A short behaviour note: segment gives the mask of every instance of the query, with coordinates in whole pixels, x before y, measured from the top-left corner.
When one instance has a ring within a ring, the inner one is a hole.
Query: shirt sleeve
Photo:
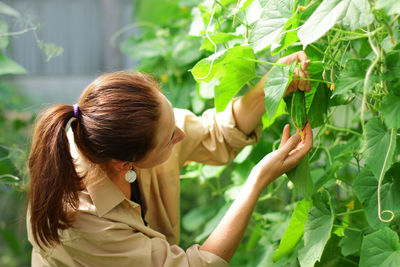
[[[79,237],[75,238],[68,242],[63,242],[63,247],[66,252],[73,257],[74,261],[84,266],[142,266],[169,267],[205,266],[225,267],[230,265],[227,262],[218,256],[206,251],[200,250],[197,244],[192,246],[185,251],[181,248],[175,245],[171,245],[164,239],[156,237],[151,238],[140,232],[136,232],[132,229],[116,229],[118,224],[110,223],[108,227],[100,234],[95,231],[79,232]]]
[[[236,121],[233,112],[233,103],[238,100],[234,98],[223,112],[216,113],[215,109],[211,109],[204,112],[202,116],[198,117],[189,111],[177,109],[175,111],[175,116],[178,126],[185,132],[186,136],[184,140],[179,145],[179,158],[181,166],[187,161],[195,161],[213,165],[217,165],[229,163],[240,151],[243,147],[257,143],[259,139],[262,128],[261,120],[253,132],[248,135],[245,134],[237,128]]]

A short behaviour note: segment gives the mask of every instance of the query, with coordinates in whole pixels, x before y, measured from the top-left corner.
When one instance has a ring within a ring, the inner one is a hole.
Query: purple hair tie
[[[76,118],[78,118],[79,111],[79,107],[78,104],[74,104],[73,106],[74,116]]]

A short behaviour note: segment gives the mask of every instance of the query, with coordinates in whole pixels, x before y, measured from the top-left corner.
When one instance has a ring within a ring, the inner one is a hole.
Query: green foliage
[[[154,9],[157,19],[153,20],[150,13],[139,9],[137,26],[142,26],[140,33],[125,40],[120,47],[139,62],[139,69],[152,73],[160,79],[174,105],[190,109],[198,113],[211,106],[213,101],[218,111],[222,111],[233,97],[242,95],[266,73],[271,71],[264,85],[266,114],[262,118],[264,131],[258,144],[246,151],[230,165],[222,167],[206,167],[196,163],[187,164],[182,172],[182,226],[182,245],[187,246],[195,240],[200,243],[212,229],[229,204],[236,196],[253,166],[266,154],[277,148],[283,126],[290,121],[290,100],[282,98],[291,81],[294,67],[276,64],[275,59],[304,49],[311,61],[309,67],[311,91],[305,93],[306,109],[314,134],[314,147],[298,167],[277,180],[268,187],[260,199],[242,243],[231,262],[232,266],[371,266],[383,263],[387,266],[397,266],[400,207],[398,186],[400,174],[398,137],[400,100],[400,51],[399,6],[398,1],[338,0],[300,0],[286,1],[270,0],[182,1],[177,0],[164,2],[165,14]],[[390,210],[394,215],[394,220],[386,222],[391,216]]]

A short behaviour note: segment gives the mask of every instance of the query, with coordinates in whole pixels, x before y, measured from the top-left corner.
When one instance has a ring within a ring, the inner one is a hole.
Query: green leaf
[[[289,225],[286,230],[280,242],[278,250],[274,254],[273,260],[276,261],[287,255],[292,252],[298,242],[301,238],[303,234],[304,228],[306,222],[307,216],[312,206],[312,201],[304,199],[299,201],[290,220]]]
[[[264,85],[265,101],[265,105],[266,111],[268,118],[273,118],[278,108],[284,93],[292,80],[293,66],[275,66],[270,72],[266,80]]]
[[[196,64],[191,71],[197,82],[209,82],[214,79],[219,79],[219,84],[214,87],[215,105],[217,112],[223,111],[230,101],[247,82],[255,76],[255,63],[251,60],[255,58],[255,56],[252,48],[248,46],[239,46],[223,50],[207,58],[203,59]]]
[[[383,115],[386,125],[390,128],[396,128],[396,129],[400,128],[400,115],[399,117],[400,111],[400,96],[392,95],[386,95],[383,100],[382,103],[382,107],[381,111]]]
[[[299,252],[298,257],[301,267],[314,266],[315,262],[320,260],[325,246],[330,236],[332,230],[334,218],[332,211],[332,206],[330,197],[328,191],[324,191],[317,194],[313,197],[313,206],[310,211],[304,228],[304,247]]]
[[[9,74],[26,74],[27,72],[23,67],[14,61],[4,55],[5,54],[0,53],[0,75]]]
[[[379,178],[381,172],[383,167],[386,155],[388,151],[389,145],[391,141],[390,138],[390,132],[386,128],[384,124],[378,118],[374,117],[369,120],[366,125],[364,142],[363,145],[363,149],[366,162],[366,166],[374,173],[375,177]],[[389,168],[391,164],[391,160],[394,152],[394,146],[389,152],[388,161],[386,165],[385,171]]]
[[[0,2],[0,13],[6,15],[18,18],[19,17],[22,15],[16,10],[3,2]]]
[[[52,43],[44,43],[43,41],[39,41],[39,47],[41,50],[46,56],[46,61],[49,61],[51,58],[62,55],[64,51],[63,47],[58,46]]]
[[[386,227],[378,231],[368,235],[364,239],[362,245],[360,259],[360,267],[385,266],[400,266],[400,248],[399,239],[397,233]]]
[[[287,21],[283,30],[271,45],[271,55],[273,56],[281,52],[287,48],[291,45],[299,40],[299,39],[297,35],[298,21],[298,17],[299,16],[295,15]]]
[[[313,180],[312,179],[310,171],[309,160],[309,155],[307,154],[294,169],[293,169],[286,173],[288,177],[293,183],[296,191],[303,195],[305,198],[309,198],[312,194],[314,190]]]
[[[331,29],[341,17],[346,6],[348,0],[324,0],[298,31],[298,35],[300,40],[304,47],[314,42],[323,36]]]
[[[217,45],[223,43],[236,39],[243,39],[243,37],[237,34],[233,33],[225,33],[221,32],[219,33],[213,34],[209,36],[212,41]],[[209,51],[214,52],[214,46],[207,37],[203,42],[200,48],[200,50],[205,50]]]
[[[389,223],[381,222],[378,217],[378,198],[377,194],[378,186],[378,180],[369,168],[365,168],[361,170],[354,183],[353,188],[364,209],[367,220],[370,226],[376,229],[389,225]],[[397,218],[400,212],[400,163],[395,163],[385,175],[384,179],[381,186],[381,210],[392,210]],[[382,215],[383,219],[388,219],[385,214]]]
[[[373,16],[371,12],[368,0],[324,0],[309,18],[301,27],[298,32],[299,38],[304,47],[314,42],[323,36],[337,23],[341,21],[344,26],[349,26],[352,30],[361,27],[369,25],[373,20]]]
[[[272,44],[282,31],[284,27],[287,22],[292,16],[292,11],[294,7],[295,1],[293,0],[282,1],[278,0],[270,0],[263,8],[262,14],[260,19],[256,23],[251,34],[250,39],[250,43],[256,52],[260,51]]]
[[[361,93],[363,90],[363,85],[365,77],[366,72],[371,63],[369,59],[350,59],[346,65],[345,70],[341,74],[338,79],[333,92],[332,96],[349,93],[347,91],[351,90],[355,93]]]
[[[273,124],[278,117],[286,113],[286,105],[284,100],[282,98],[281,101],[280,101],[277,109],[273,117],[270,120],[269,118],[267,114],[268,113],[264,113],[262,117],[262,119],[263,129],[267,128]]]
[[[174,19],[180,15],[181,11],[178,4],[178,0],[165,0],[161,1],[157,0],[147,0],[145,1],[140,1],[138,7],[135,11],[137,10],[137,15],[138,21],[143,22],[148,22],[152,24],[159,25],[166,25],[170,23]]]
[[[345,229],[344,233],[345,233],[342,239],[340,240],[339,245],[341,248],[341,252],[344,256],[355,255],[359,255],[360,250],[363,237],[362,232],[350,230]]]
[[[353,30],[367,26],[374,21],[374,17],[371,11],[371,8],[368,0],[347,0],[347,6],[344,12],[343,19],[342,17],[341,24],[344,26],[346,26]]]
[[[400,2],[397,0],[377,0],[375,4],[375,9],[381,9],[389,15],[391,15],[400,14]]]

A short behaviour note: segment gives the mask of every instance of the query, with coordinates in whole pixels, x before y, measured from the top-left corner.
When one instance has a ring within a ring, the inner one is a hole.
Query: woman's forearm
[[[233,256],[242,238],[255,206],[264,186],[260,185],[255,182],[255,176],[249,177],[237,198],[233,203],[217,227],[199,249],[205,250],[219,256],[229,262]]]

